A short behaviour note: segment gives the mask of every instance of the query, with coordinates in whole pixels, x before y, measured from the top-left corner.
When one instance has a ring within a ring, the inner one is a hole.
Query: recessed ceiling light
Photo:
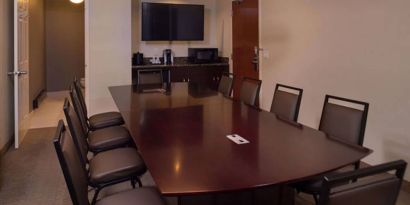
[[[70,2],[77,4],[81,3],[85,0],[70,0]]]

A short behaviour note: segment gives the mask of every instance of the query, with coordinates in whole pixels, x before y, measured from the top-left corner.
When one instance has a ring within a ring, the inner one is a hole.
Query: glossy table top
[[[193,84],[177,83],[169,86],[168,92],[144,92],[132,86],[119,86],[110,88],[111,93],[125,121],[154,180],[163,194],[168,195],[185,195],[202,193],[232,191],[300,181],[309,177],[331,171],[360,160],[372,152],[368,149],[359,147],[341,142],[325,135],[324,133],[302,125],[298,126],[280,119],[273,114],[243,104],[224,97],[218,93]],[[237,134],[250,141],[249,144],[237,145],[225,136],[230,134]]]

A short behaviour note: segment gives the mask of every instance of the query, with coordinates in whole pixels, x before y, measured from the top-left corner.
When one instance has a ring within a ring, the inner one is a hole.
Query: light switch
[[[270,51],[265,49],[264,51],[263,49],[263,57],[266,58],[270,58]]]

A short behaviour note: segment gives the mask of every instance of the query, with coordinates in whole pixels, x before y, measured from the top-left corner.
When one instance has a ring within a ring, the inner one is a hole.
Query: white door
[[[10,73],[10,75],[14,75],[14,106],[15,128],[15,148],[17,149],[24,137],[27,132],[29,125],[29,0],[14,0],[14,72]]]

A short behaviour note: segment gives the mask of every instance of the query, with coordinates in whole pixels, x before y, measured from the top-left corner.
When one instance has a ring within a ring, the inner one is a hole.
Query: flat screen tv
[[[142,2],[142,40],[145,41],[204,41],[204,5],[173,4],[153,3]]]

